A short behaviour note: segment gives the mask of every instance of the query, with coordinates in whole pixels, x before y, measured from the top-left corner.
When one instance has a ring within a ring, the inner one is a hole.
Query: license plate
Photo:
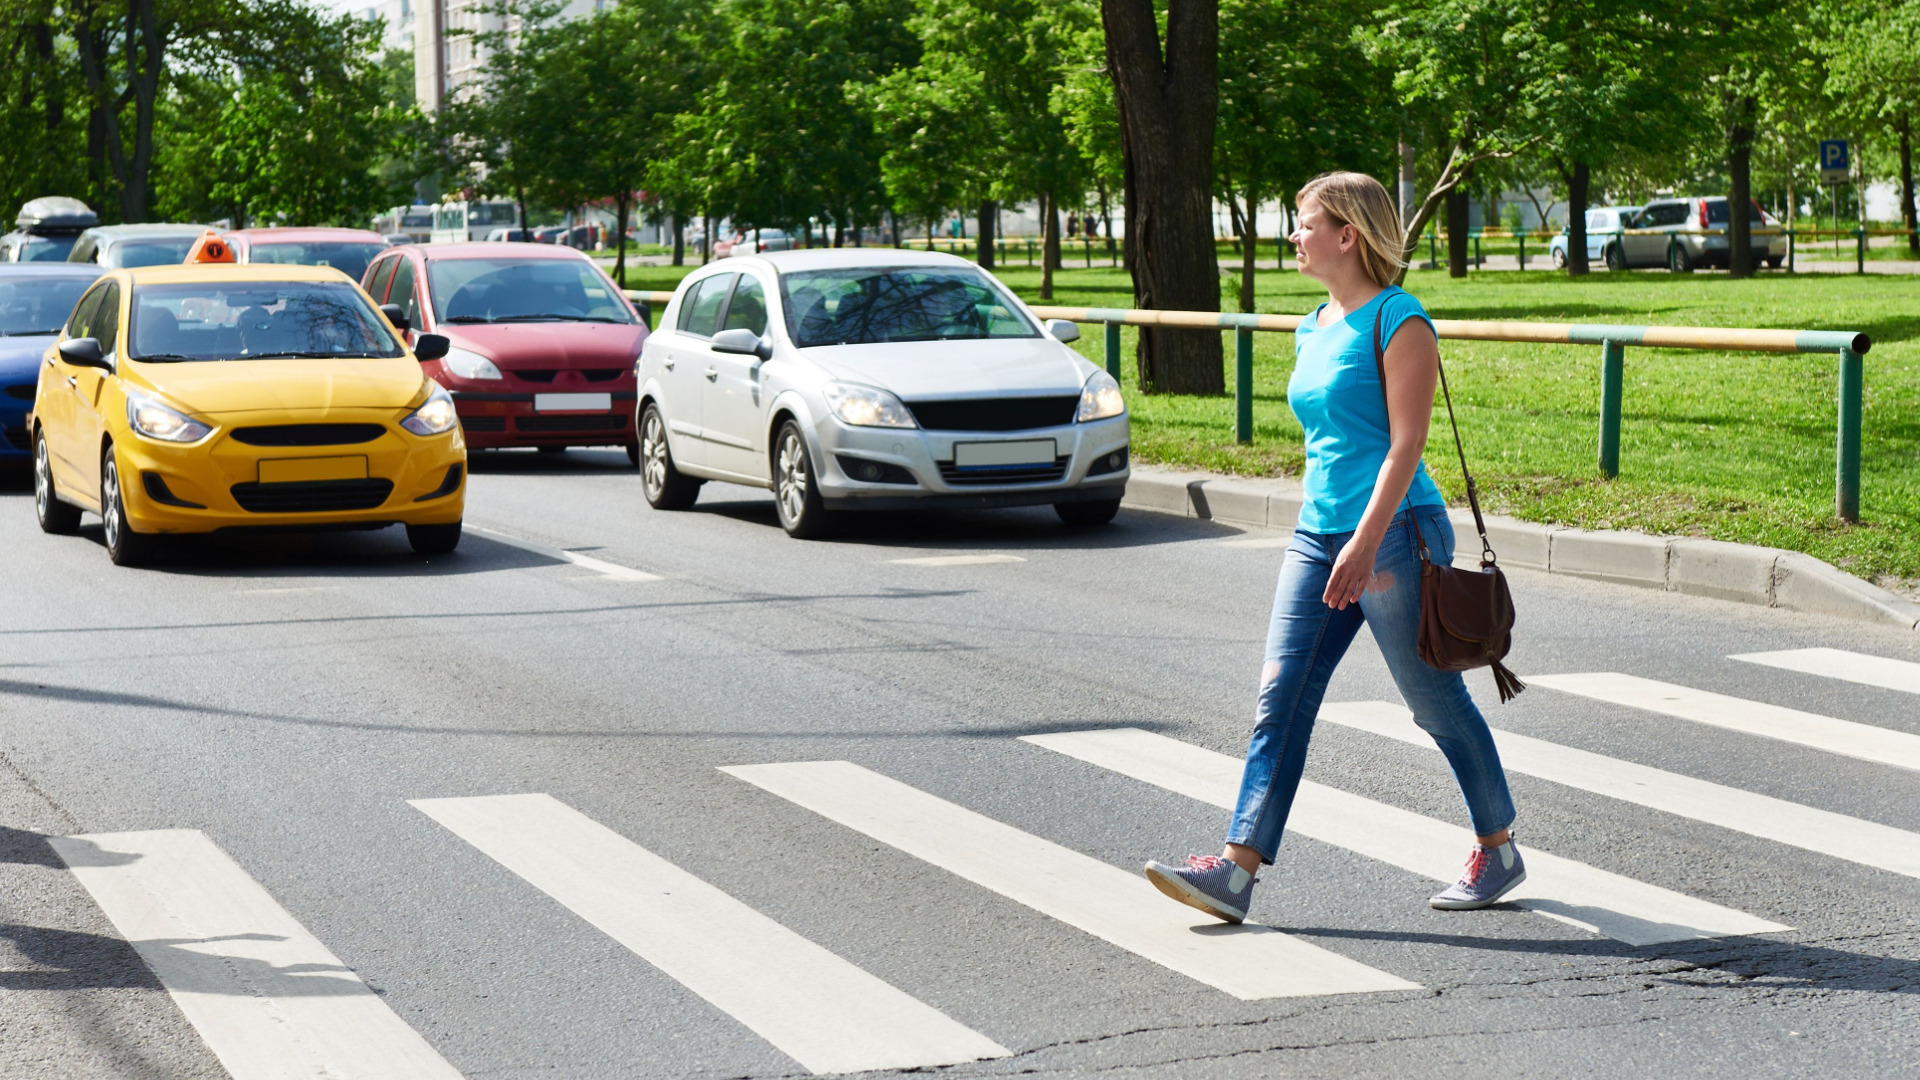
[[[612,407],[611,393],[548,393],[534,395],[534,405],[536,412],[568,412],[591,411],[608,412]]]
[[[1056,460],[1057,451],[1055,439],[997,442],[957,442],[954,447],[954,465],[961,468],[1041,464],[1051,464]]]
[[[258,467],[259,483],[277,483],[361,479],[365,479],[368,474],[367,458],[363,456],[332,457],[261,460]]]

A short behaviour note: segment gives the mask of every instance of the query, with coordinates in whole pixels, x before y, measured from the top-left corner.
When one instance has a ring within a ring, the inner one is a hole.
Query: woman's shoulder
[[[1424,306],[1419,299],[1398,285],[1390,285],[1383,290],[1381,303],[1384,312],[1388,319],[1396,321],[1414,315],[1424,318],[1430,318]]]

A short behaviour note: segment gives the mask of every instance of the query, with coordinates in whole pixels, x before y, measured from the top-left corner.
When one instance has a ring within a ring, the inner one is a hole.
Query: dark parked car
[[[45,351],[56,339],[80,298],[101,274],[101,267],[60,262],[0,264],[0,435],[0,459],[24,461],[30,456],[31,442],[26,418],[34,408],[39,371]]]

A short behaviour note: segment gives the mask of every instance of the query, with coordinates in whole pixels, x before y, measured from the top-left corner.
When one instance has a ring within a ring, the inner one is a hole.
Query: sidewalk
[[[1920,631],[1920,605],[1804,553],[1688,537],[1666,537],[1623,531],[1589,531],[1527,522],[1496,515],[1486,515],[1487,534],[1501,565],[1878,623]],[[1134,468],[1123,502],[1128,507],[1264,528],[1292,530],[1301,504],[1301,486],[1292,480],[1243,478],[1142,466]],[[1458,535],[1456,565],[1477,565],[1479,552],[1473,549],[1474,524],[1469,510],[1459,507],[1449,511]]]

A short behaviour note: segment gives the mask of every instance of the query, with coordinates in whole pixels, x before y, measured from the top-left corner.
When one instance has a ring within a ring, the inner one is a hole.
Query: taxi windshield
[[[1039,336],[1037,331],[986,276],[974,270],[933,267],[867,268],[791,272],[780,275],[789,333],[798,348],[825,345]]]
[[[129,357],[144,362],[220,361],[287,358],[393,358],[404,352],[384,321],[352,284],[344,282],[228,282],[147,284],[135,287]]]
[[[627,323],[635,321],[623,300],[613,292],[610,281],[584,260],[560,259],[459,258],[431,260],[428,271],[437,319],[450,323],[549,322],[565,321]]]
[[[80,298],[94,281],[91,277],[74,277],[0,279],[0,337],[47,335],[56,334]]]
[[[385,243],[363,242],[254,242],[248,256],[250,263],[294,264],[328,266],[339,270],[358,281],[374,257],[386,249]]]

